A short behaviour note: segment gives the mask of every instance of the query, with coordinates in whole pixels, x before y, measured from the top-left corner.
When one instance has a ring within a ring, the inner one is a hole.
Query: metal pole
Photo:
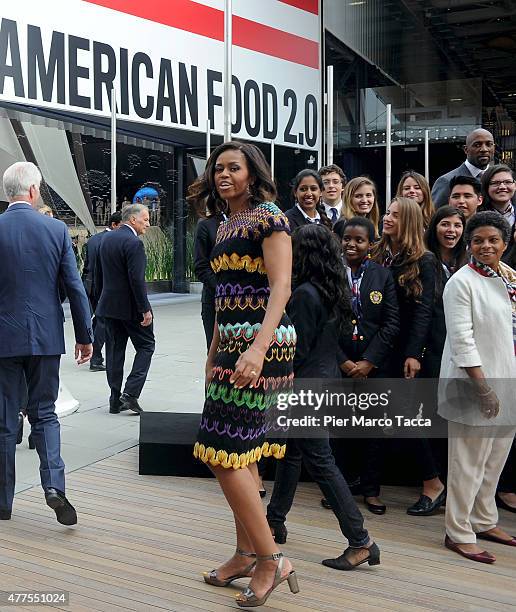
[[[272,139],[270,143],[271,149],[271,163],[270,161],[271,169],[271,175],[274,180],[275,172],[275,143]]]
[[[224,138],[225,142],[231,141],[232,117],[232,0],[225,0],[224,23],[225,34],[224,39],[224,94],[223,98],[224,114]]]
[[[210,156],[211,152],[211,126],[209,118],[207,121],[206,134],[206,160],[208,160]]]
[[[117,165],[116,150],[116,120],[117,122],[116,113],[116,91],[114,87],[111,91],[111,213],[115,213],[117,204],[116,199],[116,169]]]
[[[390,205],[391,197],[391,172],[392,168],[391,155],[391,133],[392,127],[391,104],[387,104],[386,107],[386,206]]]
[[[334,110],[334,73],[333,66],[329,65],[327,68],[327,138],[327,165],[333,164],[333,151],[334,147],[333,136]]]
[[[424,154],[425,158],[425,169],[424,171],[427,182],[429,182],[430,178],[429,173],[429,130],[425,128]]]

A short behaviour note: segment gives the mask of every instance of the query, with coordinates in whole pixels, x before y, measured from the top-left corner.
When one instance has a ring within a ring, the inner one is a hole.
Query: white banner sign
[[[110,89],[116,87],[119,119],[204,132],[208,118],[215,133],[223,134],[223,61],[224,57],[223,0],[140,0],[54,0],[46,2],[18,0],[3,3],[0,25],[0,100],[105,117],[110,115]],[[314,149],[319,147],[321,110],[318,0],[233,0],[233,134],[235,138],[264,141],[273,139],[277,145]]]

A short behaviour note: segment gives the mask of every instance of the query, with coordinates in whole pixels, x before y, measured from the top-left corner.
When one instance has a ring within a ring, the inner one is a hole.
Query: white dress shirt
[[[320,215],[318,211],[316,209],[315,213],[315,217],[311,217],[308,215],[306,213],[299,204],[297,201],[295,205],[298,208],[306,220],[307,219],[309,222],[314,223],[320,223]]]

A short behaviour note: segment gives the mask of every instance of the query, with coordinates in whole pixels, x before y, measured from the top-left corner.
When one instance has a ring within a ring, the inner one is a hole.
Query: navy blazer
[[[147,260],[143,243],[127,225],[123,224],[116,231],[108,232],[101,241],[100,250],[100,255],[97,259],[97,268],[95,272],[95,297],[98,301],[96,316],[125,320],[143,321],[143,314],[151,309],[147,296],[145,280],[145,272]]]
[[[339,365],[350,358],[352,361],[367,360],[379,369],[383,369],[386,365],[396,338],[400,329],[400,323],[398,301],[394,281],[389,269],[384,268],[375,262],[370,261],[365,270],[360,285],[360,295],[362,311],[361,321],[352,321],[353,326],[357,325],[357,339],[353,340],[351,334],[340,340],[340,350],[338,355]]]
[[[305,282],[294,289],[287,305],[286,311],[296,330],[297,338],[295,355],[293,365],[295,378],[339,378],[340,375],[337,364],[338,337],[335,323],[329,320],[329,314],[316,287],[309,282]]]
[[[84,263],[83,267],[82,278],[87,294],[90,299],[95,295],[95,291],[94,287],[95,281],[95,270],[98,268],[97,261],[100,251],[100,245],[103,238],[109,231],[105,230],[104,231],[93,235],[90,237],[85,246],[84,253]]]
[[[288,219],[291,232],[295,229],[302,226],[307,225],[313,223],[307,219],[302,213],[296,205],[286,211],[285,215]]]
[[[67,227],[63,222],[39,213],[27,203],[15,203],[0,216],[0,315],[0,358],[26,356],[57,355],[65,353],[63,322],[64,317],[59,290],[60,279],[69,299],[76,341],[81,344],[90,344],[93,340],[89,303],[79,273]]]
[[[224,217],[221,213],[200,220],[197,225],[194,244],[194,269],[197,279],[203,283],[202,300],[203,303],[214,303],[215,298],[216,280],[216,276],[210,264],[210,256],[216,241],[216,236],[218,228]]]

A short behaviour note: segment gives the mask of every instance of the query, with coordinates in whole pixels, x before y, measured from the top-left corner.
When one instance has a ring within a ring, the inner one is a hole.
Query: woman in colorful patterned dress
[[[292,252],[287,219],[274,203],[276,192],[267,162],[258,148],[249,144],[234,142],[220,145],[210,156],[204,173],[190,188],[189,200],[201,204],[210,211],[222,203],[229,217],[218,228],[216,243],[211,255],[211,265],[217,276],[215,330],[206,365],[206,400],[193,455],[208,465],[216,477],[234,514],[237,544],[236,554],[218,568],[204,575],[205,582],[217,586],[225,586],[237,578],[251,577],[250,585],[237,597],[237,603],[245,608],[262,605],[276,586],[287,579],[292,592],[298,592],[296,576],[291,564],[279,551],[270,532],[258,491],[257,462],[264,456],[282,459],[286,446],[268,443],[265,438],[272,425],[270,415],[275,408],[278,395],[292,386],[295,331],[284,311],[291,291]]]

